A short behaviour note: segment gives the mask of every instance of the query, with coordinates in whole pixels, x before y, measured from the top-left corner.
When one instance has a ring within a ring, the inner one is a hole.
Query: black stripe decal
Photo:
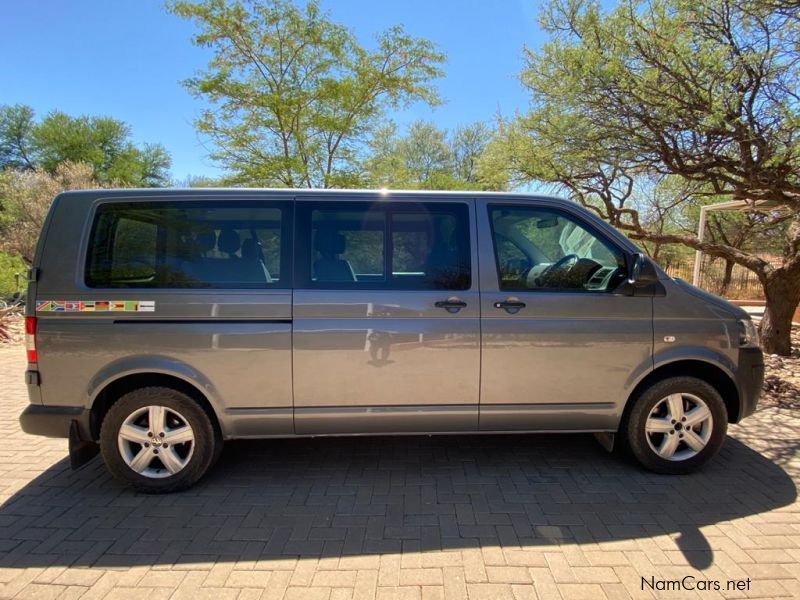
[[[150,318],[142,319],[133,318],[129,319],[114,319],[113,324],[257,324],[261,323],[274,324],[291,324],[293,319],[264,319],[260,318],[248,319],[213,318],[191,319],[171,319],[169,318],[157,319]]]

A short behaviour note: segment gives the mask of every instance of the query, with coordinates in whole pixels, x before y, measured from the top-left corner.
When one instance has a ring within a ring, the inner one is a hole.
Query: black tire
[[[185,489],[191,486],[205,474],[219,455],[222,444],[207,413],[194,399],[179,391],[165,387],[147,387],[132,391],[124,395],[114,403],[103,419],[100,434],[100,446],[102,455],[107,468],[117,479],[132,486],[142,492],[154,494],[168,493]],[[184,467],[173,474],[156,478],[139,473],[126,463],[122,456],[118,443],[118,437],[121,427],[128,417],[138,410],[149,406],[161,406],[180,415],[191,428],[194,438],[191,444],[192,451]]]
[[[722,446],[726,435],[728,419],[727,409],[723,399],[715,388],[703,380],[687,376],[678,376],[659,381],[642,391],[634,401],[627,419],[622,428],[629,450],[640,464],[653,472],[667,474],[686,474],[700,469],[714,457]],[[698,398],[708,407],[713,421],[704,447],[693,455],[682,459],[678,458],[683,454],[691,454],[692,450],[683,440],[682,425],[676,424],[674,432],[670,434],[647,434],[646,423],[652,412],[662,400],[673,394],[686,394],[687,402],[692,402],[691,396]],[[668,435],[680,440],[672,461],[659,455],[653,447]]]

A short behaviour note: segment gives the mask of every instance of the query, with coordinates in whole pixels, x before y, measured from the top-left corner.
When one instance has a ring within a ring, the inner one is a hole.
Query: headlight
[[[741,319],[738,321],[739,329],[739,345],[742,347],[759,347],[759,339],[756,326],[751,319]]]

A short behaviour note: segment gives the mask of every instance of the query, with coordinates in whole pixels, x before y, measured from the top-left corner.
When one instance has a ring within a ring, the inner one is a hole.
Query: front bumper
[[[739,413],[735,423],[754,413],[762,390],[764,377],[764,365],[763,354],[760,348],[740,348],[739,353],[738,368],[736,374],[736,383],[739,393]]]
[[[19,419],[22,430],[29,434],[49,437],[66,438],[70,437],[70,428],[73,421],[77,423],[78,430],[82,439],[91,440],[90,427],[90,410],[81,407],[53,406],[30,404],[22,413]]]

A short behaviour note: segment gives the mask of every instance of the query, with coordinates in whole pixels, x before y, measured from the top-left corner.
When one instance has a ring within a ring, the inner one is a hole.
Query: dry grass
[[[11,307],[13,308],[0,309],[0,343],[5,344],[20,344],[24,342],[24,328],[23,307]]]

